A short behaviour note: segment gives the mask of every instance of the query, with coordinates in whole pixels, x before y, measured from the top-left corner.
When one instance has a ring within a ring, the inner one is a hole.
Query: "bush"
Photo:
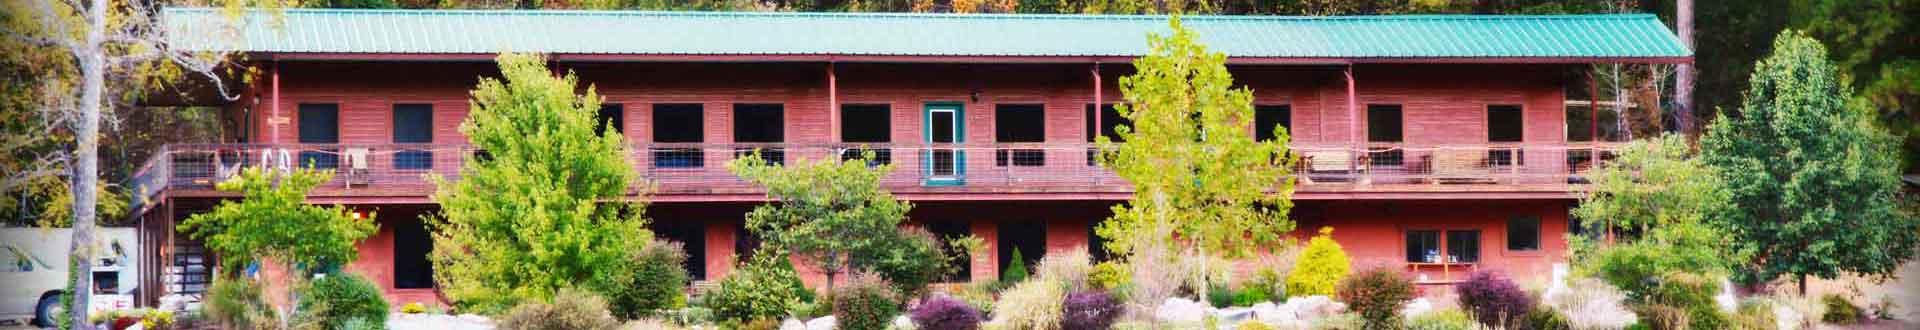
[[[1509,329],[1543,330],[1571,330],[1571,324],[1565,315],[1549,309],[1539,308],[1532,309],[1521,318],[1523,326]]]
[[[1065,292],[1064,284],[1040,279],[1022,282],[1002,293],[1001,299],[997,302],[992,313],[992,323],[996,323],[1009,329],[1025,329],[1040,330],[1057,329],[1062,317]]]
[[[1055,281],[1066,284],[1069,291],[1080,291],[1088,289],[1088,278],[1092,270],[1091,257],[1085,249],[1073,249],[1067,251],[1047,254],[1040,261],[1036,268],[1037,271],[1035,275],[1044,280]]]
[[[1366,321],[1358,315],[1354,313],[1341,313],[1329,317],[1323,318],[1317,320],[1309,321],[1309,329],[1314,330],[1361,330],[1366,328]]]
[[[1863,315],[1861,309],[1852,303],[1845,297],[1838,294],[1830,294],[1832,293],[1821,296],[1821,302],[1825,307],[1825,311],[1821,317],[1821,320],[1826,323],[1843,325],[1855,323],[1861,319]]]
[[[385,330],[386,328],[384,322],[378,322],[365,318],[356,317],[343,322],[342,322],[340,327],[333,329],[344,330]]]
[[[1122,288],[1129,285],[1132,279],[1132,275],[1127,265],[1113,261],[1105,261],[1094,265],[1088,276],[1089,285],[1094,289],[1107,290],[1111,291]]]
[[[1449,309],[1426,313],[1411,319],[1407,322],[1407,330],[1476,330],[1475,322],[1467,313],[1460,310]]]
[[[655,239],[630,255],[631,262],[625,265],[626,271],[602,273],[603,278],[597,281],[593,291],[605,296],[614,315],[624,319],[634,319],[653,315],[657,311],[685,307],[685,290],[690,278],[684,266],[688,258],[682,244]]]
[[[1264,295],[1267,301],[1278,303],[1283,302],[1286,297],[1285,293],[1286,287],[1285,276],[1280,272],[1272,268],[1263,268],[1255,272],[1251,280],[1243,284],[1242,290],[1248,291],[1259,290],[1258,294]],[[1258,304],[1257,300],[1251,304]]]
[[[1662,277],[1657,285],[1646,295],[1650,304],[1676,308],[1683,312],[1690,329],[1721,329],[1726,327],[1728,323],[1726,317],[1719,309],[1714,297],[1721,289],[1720,284],[1709,277],[1686,273],[1672,273]],[[1668,320],[1674,320],[1670,315],[1666,315]],[[1661,310],[1661,313],[1673,312]],[[1662,329],[1657,324],[1655,329]]]
[[[1334,293],[1336,284],[1346,277],[1350,269],[1348,257],[1340,245],[1330,238],[1332,227],[1323,227],[1318,235],[1311,239],[1292,272],[1287,276],[1285,293],[1291,296],[1330,295]]]
[[[1510,279],[1501,274],[1490,271],[1478,271],[1469,276],[1467,280],[1456,286],[1459,303],[1463,309],[1471,314],[1475,320],[1490,327],[1504,327],[1510,329],[1517,329],[1528,314],[1533,310],[1534,302],[1532,298]]]
[[[950,292],[953,296],[952,297],[960,300],[978,310],[983,316],[992,312],[999,292],[998,288],[1000,285],[995,281],[988,280],[966,285]]]
[[[1016,247],[1012,249],[1011,258],[1012,261],[1006,270],[1002,271],[1000,282],[1007,285],[1013,285],[1024,282],[1029,275],[1025,264],[1025,260],[1020,250]]]
[[[847,330],[884,330],[901,311],[892,288],[875,274],[869,273],[856,273],[850,278],[849,283],[842,288],[838,288],[832,293],[833,311],[838,329]]]
[[[1063,304],[1064,316],[1061,321],[1061,330],[1108,330],[1123,311],[1120,302],[1109,294],[1098,291],[1084,291],[1072,293],[1066,296]]]
[[[215,280],[213,285],[208,291],[203,301],[203,308],[208,319],[229,329],[249,329],[267,325],[278,324],[278,314],[263,300],[261,288],[250,280],[222,277]]]
[[[811,300],[812,292],[805,288],[792,265],[785,256],[774,253],[763,253],[743,263],[713,289],[706,293],[703,298],[706,307],[711,309],[716,320],[741,322],[762,319],[777,319],[783,317],[798,304]]]
[[[141,319],[142,328],[148,330],[174,330],[176,323],[175,315],[172,311],[158,310],[152,310],[145,313]]]
[[[421,303],[415,302],[404,304],[401,308],[401,312],[405,314],[422,314],[427,312],[426,306]]]
[[[898,239],[886,240],[883,247],[872,249],[872,254],[858,254],[853,259],[853,263],[865,270],[873,272],[891,284],[892,288],[900,293],[903,301],[924,296],[930,284],[938,281],[954,271],[951,262],[953,255],[935,235],[917,226],[899,230]]]
[[[1230,286],[1217,284],[1209,284],[1206,293],[1205,299],[1208,304],[1213,307],[1222,308],[1233,306],[1234,300],[1236,293]]]
[[[1548,305],[1567,317],[1570,327],[1577,329],[1621,329],[1636,322],[1639,316],[1622,305],[1626,300],[1626,294],[1602,281],[1594,278],[1578,278],[1570,281],[1566,289],[1547,295],[1544,299]]]
[[[1256,285],[1260,283],[1247,283],[1244,287],[1234,293],[1231,306],[1252,306],[1264,302],[1270,302],[1272,296],[1269,292],[1268,286]]]
[[[1747,330],[1778,330],[1778,325],[1772,302],[1762,299],[1751,299],[1741,303],[1736,312],[1731,318],[1733,328]]]
[[[362,277],[349,273],[339,273],[312,280],[306,286],[299,305],[302,310],[306,310],[322,303],[327,308],[314,314],[326,329],[342,329],[346,321],[357,318],[376,324],[384,324],[387,319],[390,306],[377,286]]]
[[[1339,287],[1338,298],[1349,305],[1349,309],[1365,320],[1364,329],[1391,329],[1399,327],[1402,323],[1400,310],[1406,302],[1414,298],[1415,290],[1412,281],[1404,274],[1392,268],[1381,266],[1362,271],[1340,282]]]
[[[500,330],[612,330],[619,326],[619,322],[612,316],[605,299],[584,291],[569,288],[560,290],[551,303],[525,303],[511,309],[505,316],[498,319],[497,323]]]
[[[955,298],[944,296],[935,296],[924,301],[911,311],[910,318],[921,330],[977,330],[982,319],[981,312],[967,303]]]

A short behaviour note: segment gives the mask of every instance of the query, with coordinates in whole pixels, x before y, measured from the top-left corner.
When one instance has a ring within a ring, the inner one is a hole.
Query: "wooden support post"
[[[828,102],[829,122],[830,130],[828,140],[839,143],[841,126],[838,119],[840,110],[839,107],[837,88],[837,79],[835,63],[829,62],[827,65],[826,71],[828,90]]]
[[[1095,62],[1091,70],[1094,94],[1092,103],[1093,107],[1092,119],[1094,123],[1092,131],[1088,132],[1090,140],[1098,141],[1096,137],[1104,133],[1104,127],[1102,122],[1104,111],[1103,80],[1100,69],[1100,62]]]
[[[281,111],[280,92],[280,74],[279,61],[273,61],[271,79],[271,110],[272,114],[266,122],[270,127],[270,137],[266,140],[273,143],[281,142],[280,126],[285,119]]]

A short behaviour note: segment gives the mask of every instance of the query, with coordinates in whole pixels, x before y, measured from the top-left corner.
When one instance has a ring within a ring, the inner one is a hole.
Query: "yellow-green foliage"
[[[426,307],[422,304],[418,302],[413,302],[405,304],[401,307],[401,312],[405,314],[421,314],[426,312]]]
[[[1275,327],[1256,320],[1250,320],[1241,323],[1234,327],[1235,330],[1272,330],[1276,329]]]
[[[1132,275],[1128,266],[1124,264],[1112,261],[1105,261],[1094,265],[1093,270],[1088,277],[1089,285],[1096,289],[1107,290],[1112,290],[1126,286],[1130,283]]]
[[[1286,279],[1287,286],[1286,295],[1291,296],[1332,295],[1338,282],[1349,274],[1350,260],[1340,245],[1331,238],[1332,227],[1323,227],[1318,235],[1311,239],[1295,267]]]
[[[1045,279],[1035,279],[1018,284],[1003,293],[992,314],[992,323],[1000,326],[1004,329],[1037,330],[1048,330],[1057,329],[1062,318],[1065,295],[1065,284]]]

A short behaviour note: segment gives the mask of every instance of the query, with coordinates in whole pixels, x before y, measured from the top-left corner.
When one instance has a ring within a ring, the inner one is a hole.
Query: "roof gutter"
[[[1032,63],[1037,64],[1060,63],[1125,63],[1133,61],[1134,56],[1005,56],[983,55],[846,55],[824,54],[551,54],[550,60],[558,62],[827,62],[850,63],[1006,63],[1011,64]],[[1340,65],[1363,64],[1567,64],[1622,63],[1668,64],[1693,63],[1693,58],[1688,56],[1673,57],[1377,57],[1355,58],[1311,57],[1233,57],[1228,59],[1229,64],[1252,65]],[[498,55],[493,53],[289,53],[255,52],[253,57],[280,61],[309,62],[354,61],[406,62],[491,62]]]

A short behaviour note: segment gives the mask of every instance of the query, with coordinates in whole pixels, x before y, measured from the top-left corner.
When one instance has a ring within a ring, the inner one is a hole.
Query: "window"
[[[890,142],[891,128],[891,113],[888,105],[851,104],[842,106],[841,113],[841,141],[852,144],[863,144],[868,143],[881,144]],[[886,148],[853,148],[845,151],[841,156],[841,160],[850,160],[862,157],[869,152],[874,153],[874,159],[869,160],[870,165],[878,165],[891,163],[891,150]]]
[[[1480,254],[1480,232],[1476,230],[1451,230],[1446,232],[1447,239],[1446,244],[1448,263],[1476,263]]]
[[[1286,128],[1291,135],[1291,110],[1289,105],[1257,105],[1255,108],[1255,136],[1257,141],[1270,141],[1275,139],[1274,128],[1277,127]]]
[[[1573,101],[1565,106],[1568,142],[1587,142],[1594,141],[1594,135],[1599,134],[1602,141],[1620,141],[1624,138],[1614,106],[1604,105],[1596,114],[1587,101]]]
[[[1408,231],[1406,235],[1406,243],[1407,251],[1406,260],[1410,263],[1437,263],[1441,260],[1439,240],[1439,232],[1430,230],[1418,230],[1414,231]]]
[[[1509,144],[1523,142],[1523,112],[1521,106],[1507,105],[1492,105],[1487,108],[1488,143],[1499,144],[1505,143]],[[1514,165],[1518,158],[1520,151],[1510,148],[1497,148],[1489,150],[1488,158],[1492,165],[1501,166]]]
[[[30,259],[23,257],[24,255],[17,252],[11,247],[0,247],[4,251],[0,251],[0,267],[4,267],[0,272],[29,272],[33,270],[33,266]]]
[[[1540,231],[1541,219],[1536,216],[1515,216],[1508,218],[1506,234],[1507,249],[1513,251],[1536,251],[1540,249]]]
[[[1368,143],[1396,143],[1403,142],[1403,113],[1401,105],[1367,105],[1367,127]],[[1372,166],[1398,166],[1404,164],[1404,154],[1401,149],[1381,147],[1369,151]]]
[[[1111,142],[1125,142],[1117,133],[1117,127],[1124,125],[1131,125],[1131,121],[1120,116],[1114,105],[1105,103],[1100,106],[1101,110],[1096,113],[1094,104],[1086,104],[1084,110],[1085,125],[1084,130],[1087,142],[1091,143],[1096,142],[1096,134],[1105,135]],[[1087,151],[1087,166],[1097,166],[1098,151],[1090,147]]]
[[[1044,142],[1044,126],[1044,106],[1035,104],[1002,104],[995,107],[995,125],[996,141],[1003,143],[1025,143]],[[996,166],[1044,166],[1044,151],[1036,149],[998,149],[996,153]]]
[[[432,129],[433,117],[432,106],[428,104],[395,104],[393,108],[393,142],[397,144],[409,144],[416,143],[421,144],[432,143]],[[403,149],[396,152],[393,158],[393,168],[401,170],[418,170],[431,169],[433,165],[433,159],[431,151],[419,149]]]
[[[337,104],[299,104],[298,109],[298,141],[303,144],[334,144],[339,142],[339,113]],[[337,168],[339,164],[339,153],[337,149],[322,149],[300,151],[299,162],[296,166],[309,166],[319,168]]]
[[[625,111],[623,105],[619,104],[603,104],[596,114],[595,119],[596,124],[595,129],[596,134],[606,135],[609,128],[616,135],[624,135]]]
[[[784,115],[783,104],[735,104],[733,116],[734,143],[777,143],[784,142]],[[757,151],[763,159],[773,164],[784,164],[784,151],[778,148],[756,147],[735,148],[735,157],[741,157]]]
[[[432,238],[428,231],[424,222],[416,218],[409,220],[403,220],[395,227],[394,250],[394,287],[400,289],[420,289],[431,288],[435,286],[432,267],[428,257],[432,249]]]
[[[653,142],[658,143],[676,143],[695,144],[704,142],[704,116],[702,104],[654,104],[652,110],[653,128]],[[697,147],[670,148],[654,148],[650,150],[653,166],[657,168],[700,168],[705,164],[702,150]]]

